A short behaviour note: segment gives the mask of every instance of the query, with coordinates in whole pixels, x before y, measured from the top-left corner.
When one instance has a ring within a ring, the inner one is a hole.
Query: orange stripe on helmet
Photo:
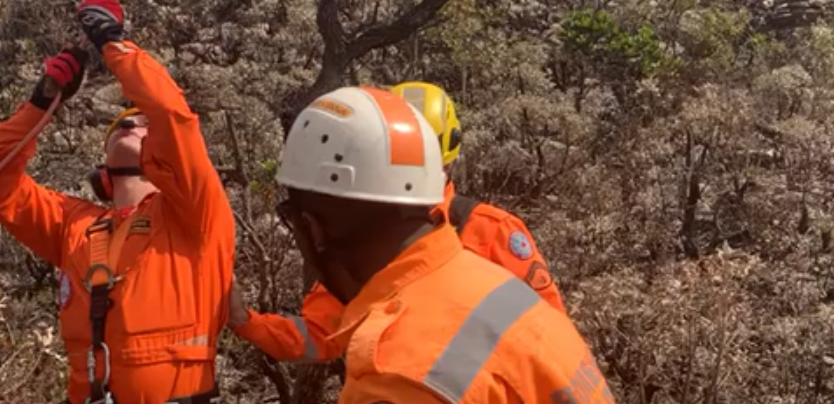
[[[393,93],[380,89],[362,86],[361,89],[373,98],[383,116],[389,137],[390,161],[391,165],[400,165],[423,166],[425,162],[424,145],[419,123],[414,113],[405,100]]]

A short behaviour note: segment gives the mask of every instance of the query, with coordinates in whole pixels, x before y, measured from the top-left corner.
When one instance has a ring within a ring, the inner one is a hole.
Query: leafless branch
[[[406,11],[392,23],[385,25],[377,25],[357,34],[353,39],[349,39],[338,17],[341,4],[340,0],[321,0],[318,7],[316,22],[324,43],[324,53],[322,59],[322,67],[314,84],[296,96],[292,112],[281,117],[285,133],[288,133],[293,121],[300,111],[317,97],[341,86],[348,67],[354,60],[362,57],[372,50],[395,44],[408,38],[436,18],[437,14],[449,0],[424,0],[412,9]]]

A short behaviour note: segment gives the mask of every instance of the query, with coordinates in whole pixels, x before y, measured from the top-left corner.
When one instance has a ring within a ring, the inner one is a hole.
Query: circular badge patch
[[[60,274],[58,300],[59,307],[62,309],[67,305],[71,296],[71,287],[69,277],[65,275],[63,271],[61,271]]]
[[[530,242],[524,233],[520,231],[514,231],[511,235],[509,240],[509,244],[510,250],[514,255],[520,259],[524,260],[530,258],[533,254],[532,246]]]

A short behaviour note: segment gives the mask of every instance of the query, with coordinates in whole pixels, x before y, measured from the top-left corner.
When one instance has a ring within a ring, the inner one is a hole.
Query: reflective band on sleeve
[[[318,349],[316,345],[310,337],[306,324],[303,318],[295,315],[286,315],[286,317],[293,322],[298,332],[301,336],[304,342],[304,353],[301,359],[313,361],[318,359]]]
[[[588,350],[570,380],[569,384],[553,393],[551,397],[553,404],[614,404],[614,398],[590,351]]]
[[[541,298],[530,287],[514,276],[492,291],[475,307],[439,358],[435,362],[423,381],[425,385],[434,390],[450,403],[456,403],[460,401],[502,337],[503,333],[516,322],[518,318],[538,302]]]

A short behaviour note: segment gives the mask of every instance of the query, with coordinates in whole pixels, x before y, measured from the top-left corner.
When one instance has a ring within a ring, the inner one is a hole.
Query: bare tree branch
[[[300,111],[316,98],[341,86],[347,69],[354,60],[362,57],[372,50],[395,44],[408,38],[435,19],[439,11],[450,0],[423,0],[420,4],[405,12],[391,24],[374,26],[356,35],[354,39],[349,40],[344,28],[338,19],[339,11],[341,4],[340,0],[321,0],[318,7],[316,22],[324,43],[324,52],[322,60],[322,67],[314,84],[297,95],[292,110],[282,116],[282,125],[286,136],[289,132],[293,122]]]
[[[351,60],[363,56],[371,50],[392,45],[405,40],[433,20],[441,9],[450,0],[424,0],[412,9],[405,13],[391,24],[376,26],[358,35],[354,40],[349,43],[347,50],[347,55]]]

